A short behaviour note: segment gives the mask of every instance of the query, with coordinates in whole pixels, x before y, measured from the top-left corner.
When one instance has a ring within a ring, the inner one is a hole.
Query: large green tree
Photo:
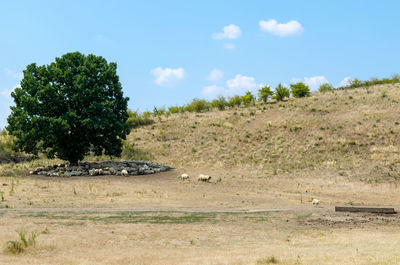
[[[123,96],[122,87],[117,74],[117,63],[108,63],[103,57],[90,54],[86,56],[78,52],[65,54],[48,65],[38,66],[34,63],[27,66],[19,88],[12,93],[16,105],[11,108],[12,112],[8,118],[7,132],[16,137],[13,149],[33,154],[44,153],[50,158],[57,157],[75,164],[91,151],[96,155],[120,156],[122,149],[122,141],[130,131],[127,121],[127,103],[129,98]]]

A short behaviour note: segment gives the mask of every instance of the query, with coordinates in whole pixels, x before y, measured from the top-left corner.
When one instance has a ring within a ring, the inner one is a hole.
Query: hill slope
[[[383,179],[392,180],[400,177],[398,164],[400,145],[400,84],[393,85],[379,85],[367,88],[329,92],[324,94],[316,93],[307,98],[291,99],[285,102],[262,104],[247,108],[242,107],[223,111],[215,111],[204,113],[182,113],[163,118],[152,125],[135,129],[128,138],[128,142],[134,142],[137,148],[149,151],[155,160],[183,169],[197,168],[241,170],[262,176],[318,172],[354,177],[367,182],[375,182]]]

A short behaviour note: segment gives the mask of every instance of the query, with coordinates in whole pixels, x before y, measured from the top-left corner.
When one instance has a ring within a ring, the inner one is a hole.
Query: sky
[[[147,111],[156,107],[186,104],[194,98],[212,99],[220,95],[230,96],[248,91],[255,92],[259,87],[267,84],[274,87],[279,83],[288,84],[299,81],[306,82],[314,92],[321,83],[328,82],[335,86],[343,85],[351,78],[368,79],[372,77],[387,77],[400,72],[400,15],[400,1],[394,0],[374,1],[364,0],[330,1],[326,0],[288,1],[220,1],[216,0],[188,1],[72,1],[0,1],[0,129],[7,125],[6,117],[10,114],[9,108],[13,103],[10,93],[19,83],[28,64],[47,65],[65,53],[78,51],[82,53],[102,56],[109,62],[116,62],[124,94],[130,98],[128,106],[131,110]]]

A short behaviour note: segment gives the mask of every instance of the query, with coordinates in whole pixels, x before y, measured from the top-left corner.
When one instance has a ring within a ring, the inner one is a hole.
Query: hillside
[[[204,113],[181,113],[163,118],[155,124],[134,129],[128,138],[128,142],[134,142],[137,148],[150,152],[154,160],[185,170],[193,168],[218,170],[219,169],[250,173],[262,177],[285,174],[296,178],[296,174],[322,174],[346,176],[369,183],[395,180],[400,177],[398,164],[400,145],[400,84],[393,85],[378,85],[372,87],[313,94],[309,98],[292,99],[284,102],[261,104],[248,108],[242,107],[220,111],[216,110]]]
[[[200,113],[185,113],[163,116],[153,124],[134,129],[127,140],[133,145],[125,145],[124,158],[146,158],[173,166],[175,170],[150,175],[51,177],[26,174],[32,168],[61,162],[42,158],[37,160],[0,164],[0,215],[4,224],[0,229],[1,264],[129,264],[130,260],[137,264],[198,264],[200,259],[202,264],[271,264],[271,260],[281,264],[325,264],[398,264],[399,214],[384,215],[335,212],[334,205],[348,205],[389,206],[400,210],[399,183],[399,160],[400,84],[330,92],[273,104],[258,104],[252,107]],[[18,237],[15,231],[37,232],[38,238],[35,248],[26,248],[27,254],[7,254],[6,247]],[[196,179],[199,173],[212,175],[211,183],[200,182]],[[184,172],[190,175],[190,180],[182,181],[177,177]],[[313,198],[321,202],[317,205],[312,204]],[[3,146],[9,146],[4,137]]]

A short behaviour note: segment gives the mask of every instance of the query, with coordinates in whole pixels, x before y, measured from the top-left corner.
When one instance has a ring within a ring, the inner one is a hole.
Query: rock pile
[[[152,174],[167,171],[171,169],[171,167],[157,163],[144,161],[136,161],[133,160],[129,161],[113,161],[91,162],[79,162],[77,166],[72,166],[68,164],[60,164],[44,167],[40,167],[28,173],[32,174],[50,176],[80,176],[89,175],[93,176],[100,175],[121,175],[125,176],[134,175],[141,175]]]

